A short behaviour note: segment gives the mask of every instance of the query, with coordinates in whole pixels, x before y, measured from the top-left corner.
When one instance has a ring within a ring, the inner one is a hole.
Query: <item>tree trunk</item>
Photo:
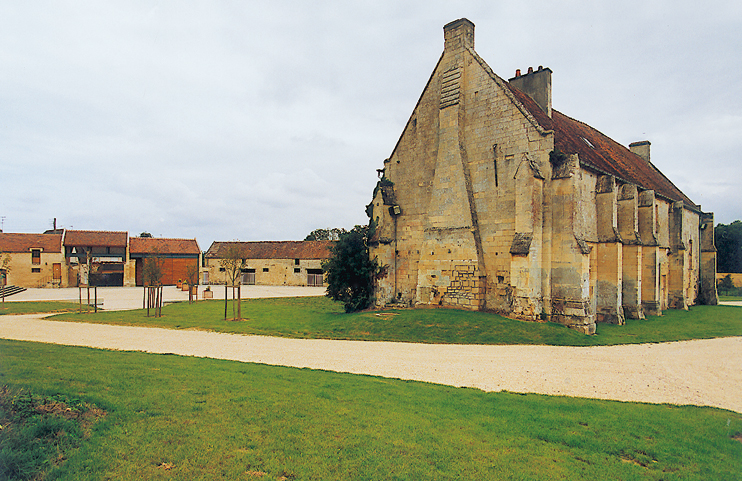
[[[241,285],[237,285],[237,319],[240,320],[242,319],[241,312]]]

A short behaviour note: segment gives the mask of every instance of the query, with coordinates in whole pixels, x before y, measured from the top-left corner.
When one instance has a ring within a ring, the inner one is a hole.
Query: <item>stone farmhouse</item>
[[[246,242],[233,241],[235,242],[213,242],[205,256],[204,268],[202,270],[202,284],[224,284],[227,280],[227,275],[221,263],[230,249],[237,248],[244,263],[240,282],[246,285],[324,286],[324,275],[321,264],[323,260],[328,259],[331,255],[329,248],[333,241],[268,241]]]
[[[195,239],[130,238],[126,232],[72,230],[56,230],[43,234],[15,233],[0,233],[0,253],[6,253],[11,257],[4,283],[27,288],[52,287],[74,287],[87,284],[99,286],[130,286],[141,285],[141,271],[144,257],[154,257],[161,259],[163,268],[163,284],[168,285],[175,284],[179,278],[185,279],[187,266],[193,264],[197,269],[201,262],[201,251]]]
[[[496,75],[474,49],[474,24],[465,18],[444,26],[444,50],[384,168],[368,212],[377,225],[369,250],[388,271],[376,288],[376,305],[446,306],[497,311],[520,319],[556,321],[586,333],[594,333],[596,322],[623,323],[625,318],[640,318],[670,308],[684,309],[695,303],[716,304],[713,214],[701,210],[650,162],[650,142],[636,142],[626,148],[595,129],[552,109],[551,69],[540,67],[506,81]]]
[[[0,233],[0,253],[8,255],[10,260],[7,270],[3,269],[1,273],[6,284],[12,284],[22,287],[56,286],[67,287],[68,277],[62,274],[67,272],[63,268],[66,264],[61,234],[34,234]]]

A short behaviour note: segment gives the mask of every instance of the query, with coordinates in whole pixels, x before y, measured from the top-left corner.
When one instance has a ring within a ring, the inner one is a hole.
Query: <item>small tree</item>
[[[241,319],[241,293],[240,291],[242,270],[245,266],[245,260],[242,256],[241,250],[238,244],[232,242],[222,253],[220,261],[221,267],[225,269],[226,280],[226,284],[232,287],[233,313],[233,319]],[[226,321],[227,303],[227,297],[225,294],[225,319]],[[235,289],[237,294],[236,303],[235,302]],[[235,314],[235,307],[238,309]]]
[[[369,226],[355,226],[351,231],[340,234],[338,242],[331,246],[331,257],[322,263],[322,267],[327,276],[327,289],[326,296],[334,300],[343,302],[346,313],[366,309],[372,303],[375,283],[384,274],[384,269],[379,267],[377,260],[369,258],[368,241],[369,235],[372,231]]]
[[[199,277],[199,269],[198,262],[194,263],[196,264],[191,264],[186,267],[186,275],[189,287],[189,304],[193,303],[193,293],[194,286],[198,289]]]
[[[162,261],[156,254],[143,259],[142,277],[146,298],[147,318],[151,307],[155,309],[155,317],[161,317],[162,299],[162,280],[163,274]]]
[[[2,296],[2,303],[5,304],[5,291],[4,291],[7,280],[7,275],[11,270],[10,266],[11,258],[8,253],[0,253],[0,289],[3,289]]]

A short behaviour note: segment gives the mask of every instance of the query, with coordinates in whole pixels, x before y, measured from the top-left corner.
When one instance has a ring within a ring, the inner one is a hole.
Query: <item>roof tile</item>
[[[28,252],[33,248],[39,248],[46,252],[62,253],[62,234],[8,233],[0,233],[0,253],[15,253]]]
[[[206,254],[206,258],[222,258],[229,247],[236,244],[240,248],[243,258],[248,259],[328,259],[331,255],[329,248],[335,241],[271,241],[241,242],[238,241],[234,242],[213,242]]]
[[[196,239],[157,238],[137,237],[131,237],[129,247],[130,254],[151,254],[155,253],[168,254],[200,254],[200,249]]]
[[[64,244],[68,246],[103,247],[125,247],[127,244],[128,232],[103,231],[67,230],[65,234]]]

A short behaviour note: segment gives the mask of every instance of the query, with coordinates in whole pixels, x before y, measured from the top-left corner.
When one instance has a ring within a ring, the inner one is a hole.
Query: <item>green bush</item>
[[[336,244],[331,247],[332,257],[322,263],[322,268],[326,272],[327,288],[327,296],[336,301],[343,302],[346,312],[353,312],[365,309],[373,302],[374,279],[379,270],[377,262],[369,258],[368,244],[369,226],[355,226],[351,231],[342,233]]]

